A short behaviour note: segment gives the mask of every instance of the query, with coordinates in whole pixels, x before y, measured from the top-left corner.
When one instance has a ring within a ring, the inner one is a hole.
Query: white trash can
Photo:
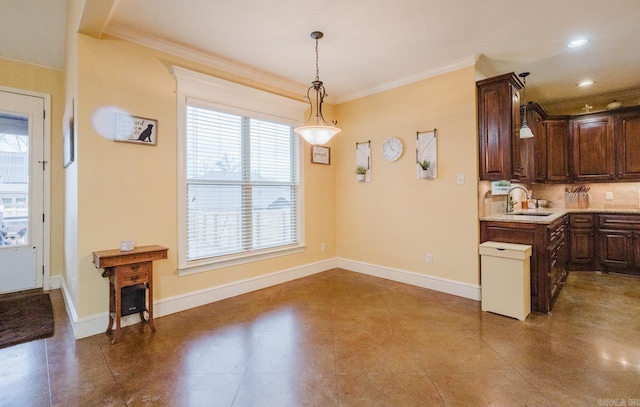
[[[479,245],[479,252],[481,256],[481,276],[482,310],[518,319],[524,321],[531,311],[530,276],[530,257],[532,253],[532,246],[526,245],[487,241]]]

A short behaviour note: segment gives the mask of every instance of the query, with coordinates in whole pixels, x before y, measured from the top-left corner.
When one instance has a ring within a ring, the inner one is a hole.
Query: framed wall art
[[[122,114],[115,114],[115,136],[114,140],[120,142],[124,142],[154,146],[157,145],[157,120]]]
[[[436,129],[434,129],[429,131],[417,132],[416,139],[416,153],[417,175],[418,178],[429,179],[433,179],[437,178],[438,163],[437,160],[437,138]]]
[[[326,146],[314,145],[311,148],[311,163],[330,165],[330,148]]]

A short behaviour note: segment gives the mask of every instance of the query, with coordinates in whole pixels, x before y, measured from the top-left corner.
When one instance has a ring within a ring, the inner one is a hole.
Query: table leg
[[[115,296],[115,313],[114,311],[115,317],[116,327],[114,335],[111,343],[114,344],[117,342],[119,336],[121,325],[121,317],[120,313],[121,307],[121,290],[118,283],[116,285]]]
[[[108,326],[106,332],[108,334],[112,332],[112,328],[113,326],[114,320],[113,316],[115,311],[115,296],[114,298],[115,291],[113,282],[112,282],[110,278],[109,287],[109,321]]]

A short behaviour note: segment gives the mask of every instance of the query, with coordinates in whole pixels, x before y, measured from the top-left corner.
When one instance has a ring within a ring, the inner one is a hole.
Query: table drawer
[[[140,263],[136,264],[118,266],[118,269],[116,273],[119,284],[123,286],[128,285],[146,282],[148,281],[149,275],[150,270],[149,263]]]

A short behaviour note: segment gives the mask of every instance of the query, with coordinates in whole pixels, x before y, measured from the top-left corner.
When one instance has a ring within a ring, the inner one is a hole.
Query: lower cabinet
[[[608,271],[636,275],[640,275],[640,215],[628,214],[598,214],[598,262],[603,271]]]
[[[568,256],[566,216],[549,225],[545,224],[510,222],[481,221],[481,242],[490,241],[532,245],[532,255],[530,259],[531,281],[531,309],[536,312],[547,313],[551,310],[556,299],[567,276],[567,260]]]
[[[569,270],[594,270],[596,267],[596,248],[595,215],[588,213],[573,213],[569,215]]]

